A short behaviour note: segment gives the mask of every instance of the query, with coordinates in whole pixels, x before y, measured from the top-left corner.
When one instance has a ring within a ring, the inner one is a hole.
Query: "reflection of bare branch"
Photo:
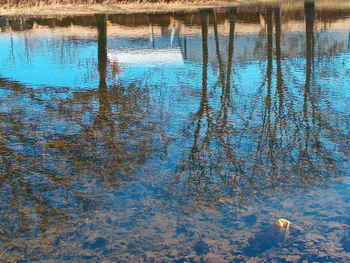
[[[214,13],[214,27],[215,49],[219,70],[219,82],[223,88],[221,94],[215,93],[212,97],[207,96],[210,89],[207,84],[206,38],[207,34],[205,22],[202,26],[203,65],[202,90],[199,110],[196,115],[196,123],[193,128],[193,145],[184,161],[179,163],[178,169],[168,190],[175,192],[180,201],[198,207],[202,205],[217,205],[220,198],[230,193],[239,203],[256,196],[271,194],[275,191],[283,192],[292,189],[307,189],[311,186],[325,184],[329,181],[329,172],[336,166],[336,162],[329,151],[318,142],[322,111],[317,105],[315,95],[309,91],[306,95],[307,101],[311,103],[311,108],[306,107],[306,115],[312,114],[313,118],[312,122],[308,121],[309,129],[314,133],[308,133],[304,125],[304,104],[296,101],[294,87],[287,88],[287,83],[292,85],[294,80],[293,71],[288,72],[292,62],[282,60],[281,40],[282,36],[280,8],[267,9],[266,17],[267,31],[266,62],[259,65],[265,64],[266,78],[262,78],[261,86],[256,88],[256,93],[244,107],[248,107],[247,112],[243,115],[232,106],[231,96],[234,89],[231,83],[230,71],[233,64],[233,53],[234,14],[231,14],[229,45],[227,65],[223,63],[219,45],[219,37]],[[313,153],[311,148],[306,152],[302,146],[305,140],[316,142],[317,151]],[[312,63],[307,63],[306,77],[312,76]],[[248,147],[256,146],[255,157],[250,156]],[[262,122],[255,127],[258,117],[262,116]],[[234,128],[234,120],[243,122]],[[274,68],[274,49],[276,57],[276,72]],[[274,39],[273,34],[274,22],[276,31]],[[247,140],[247,136],[249,141],[242,145],[242,140]],[[213,116],[207,114],[209,108]],[[311,57],[313,48],[309,47]],[[243,97],[244,93],[235,92]],[[202,22],[206,18],[202,13]],[[215,104],[217,98],[220,104]],[[238,103],[236,107],[243,107]],[[239,75],[234,77],[239,80]],[[224,70],[219,68],[225,66]]]
[[[207,204],[218,201],[222,187],[229,186],[233,188],[237,184],[238,176],[241,172],[235,156],[234,149],[231,145],[229,133],[230,129],[228,125],[228,109],[230,106],[231,82],[231,73],[233,53],[234,32],[235,22],[235,13],[234,9],[230,21],[230,29],[228,51],[227,71],[225,76],[223,69],[220,73],[221,85],[222,85],[220,109],[214,119],[210,116],[208,96],[207,77],[208,52],[207,41],[208,36],[207,29],[207,14],[202,12],[202,48],[203,52],[202,89],[200,108],[196,115],[198,121],[194,130],[194,142],[189,154],[187,161],[182,165],[180,165],[170,189],[182,184],[181,191],[187,200],[198,203],[206,202]],[[219,60],[219,64],[223,65],[221,61],[221,56],[217,40],[217,57]],[[205,116],[207,120],[206,124],[201,121]],[[217,34],[215,39],[219,40]],[[200,131],[205,128],[205,132]],[[203,133],[203,139],[200,138]]]

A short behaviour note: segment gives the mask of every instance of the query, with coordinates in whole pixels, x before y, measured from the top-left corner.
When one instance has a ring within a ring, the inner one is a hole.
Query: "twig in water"
[[[4,254],[5,254],[8,249],[7,247],[0,255],[0,259],[3,255]]]

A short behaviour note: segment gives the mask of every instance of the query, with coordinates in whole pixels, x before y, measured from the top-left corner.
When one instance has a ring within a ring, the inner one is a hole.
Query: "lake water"
[[[103,15],[68,17],[0,17],[0,262],[322,262],[350,262],[350,9],[324,9],[311,2],[294,6],[263,5],[175,14]],[[292,228],[276,233],[273,223],[280,218],[285,218],[292,222]]]

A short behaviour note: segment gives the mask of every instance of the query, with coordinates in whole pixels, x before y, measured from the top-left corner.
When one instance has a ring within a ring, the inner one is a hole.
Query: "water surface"
[[[287,9],[276,5],[202,11],[189,14],[133,15],[104,15],[48,18],[30,17],[6,17],[0,18],[0,231],[0,261],[13,262],[349,262],[350,258],[350,195],[349,164],[350,142],[350,10],[324,10],[307,1],[303,6]],[[281,217],[291,221],[298,229],[282,240],[270,235],[270,226]]]

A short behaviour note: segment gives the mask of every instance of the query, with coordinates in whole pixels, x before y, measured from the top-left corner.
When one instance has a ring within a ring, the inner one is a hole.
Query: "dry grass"
[[[0,0],[0,15],[70,15],[102,13],[139,13],[150,12],[154,13],[168,11],[188,11],[197,10],[203,8],[215,8],[235,6],[249,3],[280,2],[290,2],[301,1],[299,0]]]
[[[149,13],[176,12],[180,11],[189,12],[205,8],[221,8],[253,3],[283,3],[287,9],[303,3],[303,0],[0,0],[0,15],[6,16],[15,15],[60,15],[83,15],[99,13],[113,14],[122,13]],[[346,0],[316,0],[317,7],[323,8],[350,8],[350,1]]]
[[[149,12],[153,13],[169,11],[190,11],[197,10],[201,8],[209,8],[233,6],[256,1],[254,0],[221,0],[217,1],[213,0],[174,0],[170,1],[166,0],[105,0],[101,3],[98,3],[99,0],[41,0],[37,1],[31,0],[0,0],[0,15],[79,15],[99,13],[140,13]],[[265,2],[272,2],[276,0],[263,0]]]
[[[162,4],[184,4],[190,3],[188,4],[195,3],[212,3],[219,2],[234,3],[244,1],[242,0],[227,0],[223,1],[221,0],[217,1],[211,0],[0,0],[0,6],[3,8],[18,8],[37,7],[41,7],[46,6],[44,7],[61,6],[69,6],[74,5],[78,6],[93,7],[97,8],[98,7],[102,8],[105,6],[127,4],[151,4],[155,3]],[[255,1],[253,0],[244,0],[245,2],[250,1]]]
[[[135,3],[141,4],[144,3],[191,3],[204,2],[202,3],[211,2],[218,2],[211,0],[0,0],[0,6],[17,7],[25,6],[29,6],[33,7],[38,6],[63,5],[103,5],[116,4]],[[227,0],[224,2],[237,2],[237,0]],[[254,1],[261,1],[259,0],[247,0],[251,2]]]

